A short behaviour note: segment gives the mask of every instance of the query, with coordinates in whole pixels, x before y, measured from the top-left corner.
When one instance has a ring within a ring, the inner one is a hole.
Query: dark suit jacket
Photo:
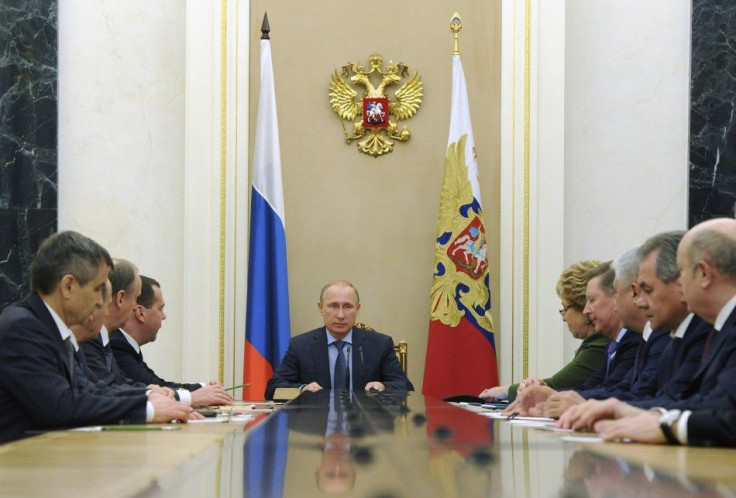
[[[352,344],[350,365],[353,387],[362,389],[368,382],[377,381],[383,383],[388,390],[396,390],[405,391],[415,389],[404,373],[395,354],[392,337],[376,332],[354,327],[352,334]],[[272,399],[276,387],[296,387],[314,382],[326,389],[331,389],[326,332],[325,326],[292,338],[284,358],[271,379],[268,382],[265,394],[266,399]]]
[[[120,368],[114,355],[110,342],[103,347],[101,335],[95,339],[81,344],[81,348],[84,352],[85,359],[91,373],[90,378],[92,381],[106,385],[132,385],[136,387],[145,387],[146,384],[136,382],[131,379],[127,378]],[[106,358],[107,353],[111,356],[111,369],[107,368]]]
[[[51,315],[38,294],[32,293],[23,300],[7,307],[0,316],[0,441],[4,442],[24,437],[28,431],[34,431],[95,424],[145,423],[147,397],[143,394],[120,396],[86,389],[82,386],[76,390],[66,347]]]
[[[736,409],[732,409],[728,410],[701,410],[693,412],[687,422],[688,430],[688,444],[695,446],[728,446],[732,447],[736,446]]]
[[[634,364],[635,357],[641,334],[628,330],[619,343],[614,357],[609,369],[607,366],[607,358],[603,363],[596,373],[592,375],[589,379],[574,389],[579,392],[596,388],[610,388],[621,382]]]
[[[660,397],[650,402],[648,406],[660,406],[668,408],[691,409],[700,409],[704,403],[727,398],[736,398],[736,310],[734,310],[725,322],[722,328],[715,336],[712,342],[709,353],[702,359],[692,380],[684,391],[673,399],[669,397]],[[642,406],[638,402],[636,406]]]
[[[629,400],[632,405],[644,408],[649,408],[671,403],[679,399],[681,395],[688,387],[692,383],[701,361],[706,338],[711,329],[711,325],[706,322],[698,315],[694,315],[682,338],[673,338],[662,354],[657,373],[650,381],[645,391],[648,392],[654,389],[654,394]]]
[[[663,330],[653,331],[641,349],[638,344],[633,366],[625,376],[622,381],[610,388],[605,387],[579,392],[585,399],[606,399],[610,397],[615,397],[622,400],[631,399],[637,396],[653,395],[655,391],[651,388],[651,381],[656,375],[663,352],[670,342],[669,331]]]
[[[126,376],[136,382],[140,382],[146,385],[153,384],[174,389],[184,389],[192,391],[202,388],[200,384],[193,384],[170,382],[161,378],[147,365],[143,359],[142,353],[137,352],[130,344],[119,329],[117,329],[109,332],[111,346],[117,363]]]

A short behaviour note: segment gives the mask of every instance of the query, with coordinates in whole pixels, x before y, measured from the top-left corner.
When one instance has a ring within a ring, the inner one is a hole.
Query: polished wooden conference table
[[[0,446],[0,496],[197,496],[304,497],[338,493],[366,497],[579,496],[733,496],[736,492],[736,450],[598,443],[575,439],[572,435],[490,418],[473,407],[463,408],[414,393],[407,396],[359,393],[335,397],[328,392],[306,393],[269,414],[263,404],[239,408],[246,415],[220,417],[223,422],[182,424],[171,429],[153,426],[154,430],[54,431]]]

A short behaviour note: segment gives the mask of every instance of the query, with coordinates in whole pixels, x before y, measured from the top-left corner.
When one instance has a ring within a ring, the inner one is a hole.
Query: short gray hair
[[[320,292],[320,297],[319,301],[323,303],[326,290],[333,285],[344,285],[352,288],[355,294],[356,298],[356,304],[359,304],[360,302],[359,294],[357,288],[351,283],[347,281],[343,280],[337,280],[328,283],[324,285]]]
[[[637,281],[638,277],[640,258],[638,254],[638,247],[636,247],[626,251],[615,259],[612,264],[612,266],[615,272],[615,276],[618,281],[623,287],[627,287]]]
[[[679,244],[686,232],[682,230],[675,230],[660,233],[653,236],[646,240],[639,248],[638,253],[642,261],[648,257],[652,252],[659,250],[655,265],[655,274],[658,279],[667,284],[676,280],[680,275],[680,271],[677,265],[677,252]]]
[[[736,279],[736,240],[724,233],[713,229],[704,229],[693,233],[687,251],[691,263],[693,264],[701,260],[707,261],[722,273],[732,279]]]

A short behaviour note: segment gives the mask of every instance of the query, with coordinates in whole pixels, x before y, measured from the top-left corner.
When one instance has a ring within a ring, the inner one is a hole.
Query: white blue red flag
[[[475,146],[470,117],[466,84],[460,54],[453,55],[453,80],[450,127],[437,227],[434,276],[431,292],[430,321],[423,387],[423,394],[438,398],[460,393],[477,394],[486,388],[498,385],[498,373],[492,320],[486,232],[483,219]]]
[[[243,399],[263,399],[267,383],[286,352],[290,338],[290,324],[284,208],[279,137],[270,43],[265,34],[261,41],[261,81],[254,151],[251,198],[245,347],[243,381],[250,385],[243,390]]]

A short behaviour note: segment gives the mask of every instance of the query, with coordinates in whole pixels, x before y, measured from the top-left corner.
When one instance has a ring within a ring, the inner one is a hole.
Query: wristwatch
[[[681,410],[670,410],[660,415],[659,422],[660,428],[666,439],[669,444],[680,444],[679,440],[672,430],[673,425],[677,422],[681,414]]]

